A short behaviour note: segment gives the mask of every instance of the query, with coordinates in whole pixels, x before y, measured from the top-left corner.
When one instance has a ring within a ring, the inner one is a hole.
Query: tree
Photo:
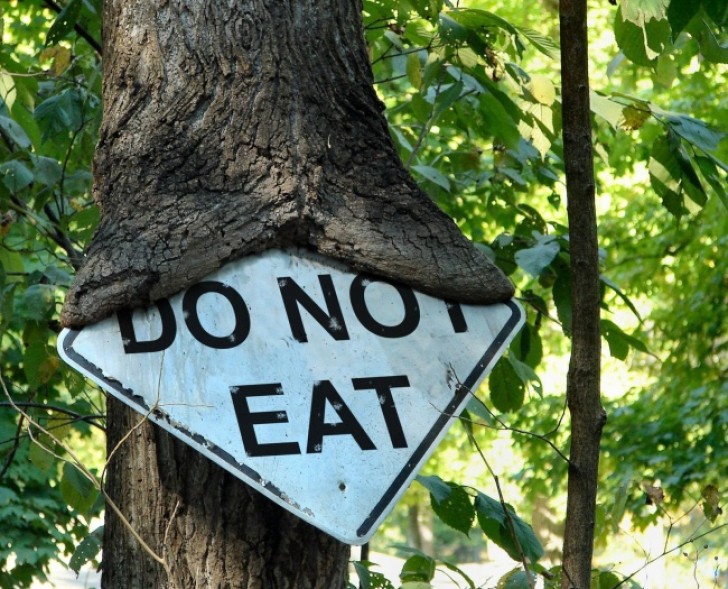
[[[723,476],[715,449],[725,437],[724,404],[716,403],[725,387],[725,346],[720,337],[725,305],[720,237],[725,231],[725,135],[696,118],[718,127],[725,121],[725,105],[715,98],[725,86],[725,2],[669,2],[590,5],[590,33],[599,39],[590,52],[595,92],[591,94],[598,188],[611,205],[601,211],[600,294],[602,335],[611,355],[650,381],[650,388],[627,391],[606,376],[610,419],[604,446],[608,475],[600,480],[599,541],[614,547],[625,510],[639,526],[665,516],[667,503],[654,513],[646,507],[641,479],[661,480],[669,498],[700,501],[707,516],[719,519]],[[502,473],[528,497],[562,497],[567,463],[557,455],[570,433],[560,425],[563,394],[544,371],[567,347],[576,315],[570,298],[572,247],[561,202],[564,149],[560,135],[563,92],[553,81],[557,12],[549,1],[448,3],[439,0],[365,0],[365,31],[376,87],[386,104],[393,146],[420,184],[472,240],[512,278],[529,313],[528,323],[473,404],[471,431],[482,441],[488,437],[479,424],[539,433],[536,437],[513,433],[514,448],[525,453],[527,469]],[[0,86],[0,368],[9,396],[0,401],[0,520],[10,544],[0,542],[0,586],[27,586],[55,558],[72,554],[73,568],[94,555],[100,530],[82,540],[101,504],[93,485],[105,475],[90,439],[106,425],[100,396],[59,363],[53,348],[62,294],[99,217],[89,200],[90,166],[99,114],[99,60],[93,39],[100,38],[100,2],[85,1],[11,0],[3,5]],[[295,175],[289,190],[305,196],[324,186],[349,162],[347,186],[362,178],[374,182],[348,148],[350,133],[371,132],[370,155],[387,143],[382,123],[362,114],[382,107],[373,98],[321,113],[330,126],[352,115],[356,125],[324,140],[310,113],[326,88],[339,98],[346,84],[327,85],[319,74],[293,76],[286,60],[282,78],[267,70],[282,89],[296,80],[310,80],[295,97],[278,93],[292,104],[304,105],[278,135],[301,129],[297,169],[255,147],[229,156],[237,128],[246,142],[259,131],[240,122],[238,103],[215,102],[263,42],[253,18],[224,22],[234,35],[262,42],[229,53],[215,41],[197,46],[190,29],[146,38],[165,41],[158,51],[182,39],[184,52],[172,54],[171,66],[189,63],[180,56],[188,50],[200,51],[192,69],[211,63],[225,75],[203,79],[195,94],[170,105],[169,111],[208,113],[176,134],[149,107],[177,78],[153,78],[165,65],[148,45],[118,91],[131,118],[105,134],[102,149],[114,164],[98,162],[112,194],[122,146],[144,181],[138,192],[151,197],[161,190],[144,157],[172,183],[216,168],[197,157],[203,144],[217,148],[230,179],[203,175],[209,194],[173,186],[169,201],[183,193],[241,202],[225,183],[244,176],[238,164],[260,171],[273,160],[280,176],[263,177],[256,188],[303,170],[305,157],[318,156],[313,174]],[[476,524],[489,540],[500,541],[517,561],[524,560],[504,526],[509,517],[528,541],[529,568],[547,577],[533,533],[510,509],[456,482],[444,486],[431,478],[431,498],[441,521],[453,526],[449,539]],[[150,158],[153,137],[138,137],[135,116],[157,120],[170,147],[188,146],[185,162]],[[297,239],[308,230],[315,242],[325,215],[316,220],[302,195],[301,215],[265,235]],[[214,107],[230,129],[225,146],[200,132]],[[126,280],[141,282],[148,262],[142,255],[128,276],[110,277],[106,298]],[[308,22],[318,55],[329,54],[324,19]],[[167,24],[172,7],[153,13],[138,11],[136,23]],[[153,276],[139,292],[143,303],[176,275],[173,268],[163,282]],[[386,170],[368,203],[379,201],[388,177],[396,184],[406,173]],[[468,522],[447,512],[446,505],[464,507],[468,500],[472,508]],[[611,571],[601,571],[599,585],[613,587],[620,579]],[[256,112],[278,112],[284,107],[260,100]],[[507,578],[509,586],[529,584],[520,570]],[[82,476],[68,453],[81,449]],[[283,41],[295,39],[285,25],[274,30]],[[188,202],[171,228],[200,203]],[[319,202],[333,209],[332,189]],[[255,227],[235,226],[253,240]],[[107,222],[103,235],[123,235]],[[134,94],[141,81],[155,92]],[[94,298],[76,290],[79,305]],[[252,59],[249,77],[263,73]],[[116,203],[121,211],[131,209],[129,199]],[[215,267],[214,252],[200,264]],[[409,180],[396,193],[406,200]],[[262,207],[259,218],[272,219],[274,214]],[[232,252],[233,243],[209,242]],[[208,13],[210,23],[220,23],[219,13]],[[107,251],[124,251],[123,239]],[[144,35],[135,23],[128,34]]]
[[[143,305],[181,290],[232,259],[271,247],[302,245],[365,270],[396,279],[445,298],[484,303],[505,300],[514,293],[511,284],[412,181],[396,155],[374,90],[361,25],[361,4],[342,0],[258,3],[252,6],[215,2],[186,6],[145,0],[104,3],[104,113],[95,160],[95,197],[101,208],[101,221],[65,301],[61,319],[65,325],[79,327],[96,321],[117,310]],[[108,407],[108,496],[136,529],[133,536],[113,510],[106,510],[104,580],[105,587],[265,586],[270,587],[341,587],[345,581],[348,548],[286,514],[193,451],[110,400]]]

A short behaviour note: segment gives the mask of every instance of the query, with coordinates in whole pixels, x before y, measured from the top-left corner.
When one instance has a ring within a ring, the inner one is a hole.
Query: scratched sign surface
[[[81,330],[63,330],[57,346],[63,359],[106,390],[293,513],[346,543],[365,543],[399,498],[523,323],[523,310],[514,302],[484,306],[459,305],[428,296],[401,285],[351,271],[340,264],[302,250],[273,250],[231,263],[171,299],[163,299],[148,309],[121,313]]]

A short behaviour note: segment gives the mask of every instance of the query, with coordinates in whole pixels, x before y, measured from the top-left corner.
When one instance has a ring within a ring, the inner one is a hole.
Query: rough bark
[[[348,0],[257,0],[176,3],[163,0],[110,0],[104,4],[104,116],[95,164],[95,196],[102,210],[102,220],[61,312],[64,325],[79,326],[98,320],[120,308],[139,306],[176,292],[230,260],[274,246],[301,245],[346,262],[358,269],[402,281],[429,293],[466,302],[490,303],[511,298],[513,286],[412,181],[396,154],[376,95],[361,27],[361,2]]]
[[[567,508],[564,535],[562,589],[589,588],[591,578],[600,442],[601,434],[606,418],[600,399],[600,365],[601,345],[599,325],[600,315],[599,263],[589,96],[588,62],[587,11],[586,0],[560,0],[563,129],[570,244],[572,292],[572,347],[567,382],[567,400],[571,417],[571,440]]]

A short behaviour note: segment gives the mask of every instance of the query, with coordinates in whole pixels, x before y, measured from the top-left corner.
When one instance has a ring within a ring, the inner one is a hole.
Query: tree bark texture
[[[140,306],[183,289],[229,261],[270,247],[300,245],[346,262],[355,268],[404,282],[426,292],[464,302],[486,303],[506,300],[514,294],[512,285],[415,184],[397,157],[375,92],[361,25],[361,2],[349,0],[266,0],[183,2],[160,0],[108,0],[104,12],[104,115],[95,164],[95,197],[101,207],[101,222],[65,302],[61,318],[65,325],[79,326],[96,321],[121,308]]]
[[[600,318],[600,287],[595,190],[589,97],[587,17],[587,0],[560,0],[563,129],[570,244],[572,292],[572,347],[567,382],[567,400],[571,416],[571,443],[566,522],[564,532],[562,589],[586,589],[590,586],[592,562],[600,444],[601,434],[606,418],[600,399],[601,344],[599,324]]]
[[[349,547],[312,527],[267,499],[188,446],[147,421],[114,399],[108,398],[108,433],[110,450],[123,439],[110,463],[107,490],[136,531],[155,553],[166,561],[169,572],[151,557],[108,507],[104,532],[103,589],[193,589],[343,588],[346,584]]]
[[[361,28],[361,2],[354,0],[219,0],[171,2],[167,0],[105,0],[104,5],[104,111],[94,170],[94,195],[101,208],[101,222],[65,302],[61,319],[66,326],[78,327],[95,322],[119,309],[144,305],[184,289],[228,261],[272,247],[300,245],[349,263],[354,268],[393,278],[442,297],[485,303],[507,299],[514,293],[511,283],[461,235],[456,226],[418,189],[398,159],[372,85],[372,76]],[[111,509],[107,509],[102,585],[105,589],[274,588],[340,588],[345,582],[349,548],[298,520],[169,435],[110,399],[108,414],[108,493],[146,544],[166,563],[163,567],[142,547]]]

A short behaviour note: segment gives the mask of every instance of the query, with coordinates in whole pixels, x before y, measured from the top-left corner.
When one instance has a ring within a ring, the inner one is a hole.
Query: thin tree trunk
[[[568,205],[572,290],[572,348],[567,383],[567,399],[571,417],[571,442],[566,521],[564,533],[562,589],[590,587],[598,474],[600,439],[606,416],[600,402],[600,363],[601,345],[599,324],[600,312],[599,265],[589,95],[587,19],[586,0],[560,0],[563,133]]]

